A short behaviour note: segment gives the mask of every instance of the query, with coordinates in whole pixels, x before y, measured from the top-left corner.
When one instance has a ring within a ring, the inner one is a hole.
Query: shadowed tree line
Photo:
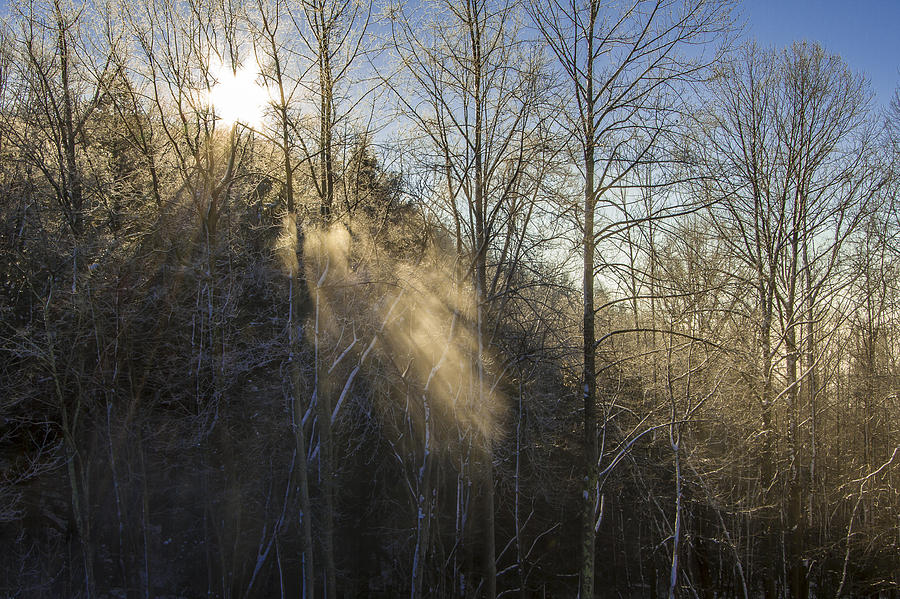
[[[479,0],[373,4],[357,0],[144,0],[128,4],[30,0],[11,3],[0,33],[0,594],[11,597],[704,597],[900,597],[900,320],[900,208],[897,204],[900,100],[877,108],[865,77],[815,43],[773,49],[734,43],[737,4],[724,0],[540,1]]]

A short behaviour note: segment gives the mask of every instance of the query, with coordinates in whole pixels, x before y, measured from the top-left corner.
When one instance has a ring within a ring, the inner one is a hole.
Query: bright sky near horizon
[[[818,41],[828,52],[840,55],[854,71],[863,72],[870,78],[877,103],[886,105],[900,83],[900,0],[743,0],[740,10],[746,22],[745,37],[758,39],[760,43],[781,48],[796,40]]]

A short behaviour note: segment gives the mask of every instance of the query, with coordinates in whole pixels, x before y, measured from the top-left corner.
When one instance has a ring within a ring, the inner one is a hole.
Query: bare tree
[[[584,312],[583,323],[584,480],[580,575],[580,596],[586,598],[594,595],[595,526],[599,505],[597,489],[598,456],[597,383],[594,291],[598,242],[613,232],[639,224],[625,215],[597,228],[597,219],[606,216],[600,207],[610,192],[629,186],[636,176],[635,168],[648,160],[681,107],[681,97],[676,91],[681,85],[699,80],[716,55],[692,55],[686,50],[727,32],[729,3],[662,0],[607,3],[591,0],[584,2],[533,3],[529,8],[535,24],[557,61],[561,76],[571,90],[569,117],[564,126],[571,132],[577,151],[572,153],[583,177],[583,201],[578,212],[582,238]]]
[[[821,339],[827,338],[826,317],[835,294],[847,283],[840,265],[842,244],[858,227],[871,195],[884,183],[873,172],[872,134],[867,115],[868,94],[863,80],[852,73],[840,60],[814,45],[796,44],[782,53],[767,52],[752,46],[717,78],[714,89],[721,102],[709,140],[718,174],[709,191],[724,202],[712,212],[718,229],[747,267],[749,283],[755,288],[754,310],[758,311],[758,392],[766,441],[767,468],[763,475],[767,485],[784,485],[783,518],[788,531],[785,545],[789,574],[788,583],[792,597],[805,597],[808,590],[803,560],[804,490],[803,473],[806,466],[800,427],[803,399],[811,406],[816,401]],[[783,437],[774,428],[781,401],[786,422],[789,474],[772,470],[777,463],[776,440]],[[770,566],[768,595],[774,594],[775,564]],[[777,531],[771,530],[770,547],[777,547]]]
[[[548,97],[540,56],[524,45],[517,21],[520,17],[516,3],[475,0],[460,4],[433,1],[421,19],[395,11],[391,39],[400,54],[401,66],[398,78],[387,80],[400,104],[401,116],[410,120],[424,159],[418,166],[430,175],[440,211],[451,219],[461,266],[459,285],[472,284],[475,293],[477,344],[473,357],[476,367],[476,404],[492,403],[496,399],[484,394],[494,387],[487,364],[492,342],[492,333],[502,314],[534,210],[534,201],[542,192],[541,183],[554,152],[545,144],[547,132],[540,119],[547,114]],[[477,439],[472,455],[483,455],[476,469],[483,501],[480,513],[484,519],[483,582],[485,596],[496,597],[496,546],[492,439]],[[470,431],[460,430],[461,437],[471,439]],[[465,582],[461,579],[459,592],[465,592]]]

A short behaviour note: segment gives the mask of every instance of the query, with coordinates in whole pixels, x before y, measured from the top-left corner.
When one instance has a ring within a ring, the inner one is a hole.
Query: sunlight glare
[[[255,64],[250,67],[242,67],[235,73],[230,68],[223,66],[214,70],[213,74],[217,82],[210,91],[209,98],[218,118],[225,124],[230,126],[238,122],[253,127],[261,124],[269,98],[266,89],[256,83],[259,73],[259,68]]]

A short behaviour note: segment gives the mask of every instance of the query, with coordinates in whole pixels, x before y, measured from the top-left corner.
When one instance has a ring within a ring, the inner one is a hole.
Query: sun
[[[255,127],[262,123],[266,107],[269,102],[269,95],[266,89],[257,83],[259,76],[259,67],[255,65],[242,67],[235,71],[223,65],[212,69],[211,73],[216,82],[209,92],[209,101],[215,112],[217,118],[226,125],[230,126],[239,122],[250,127]]]

